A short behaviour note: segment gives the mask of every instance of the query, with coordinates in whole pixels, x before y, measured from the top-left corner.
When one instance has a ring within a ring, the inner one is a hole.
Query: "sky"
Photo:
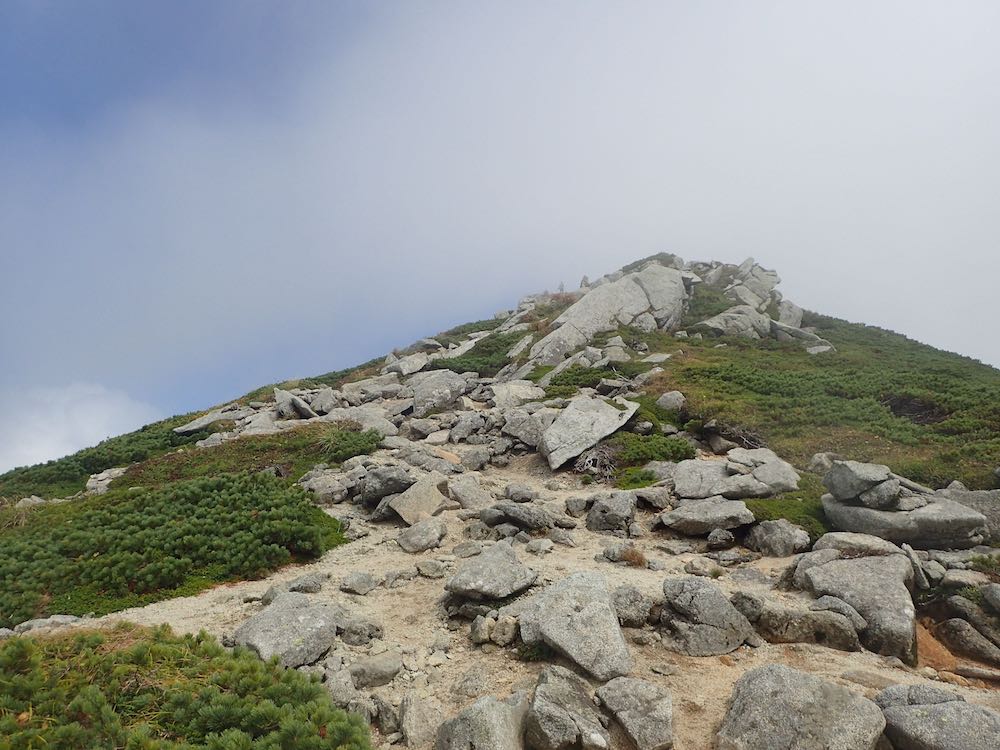
[[[161,417],[219,404],[264,384],[347,367],[434,332],[511,307],[525,294],[602,275],[640,257],[667,250],[689,259],[741,262],[747,255],[779,271],[785,295],[808,309],[890,328],[925,342],[1000,366],[1000,337],[991,335],[1000,263],[1000,53],[997,2],[864,1],[632,2],[339,2],[234,0],[92,0],[87,3],[1,0],[0,13],[0,470],[53,458]]]

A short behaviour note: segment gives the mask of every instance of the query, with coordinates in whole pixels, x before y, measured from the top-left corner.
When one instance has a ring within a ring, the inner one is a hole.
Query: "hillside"
[[[260,738],[288,719],[306,747],[362,746],[351,712],[371,724],[375,744],[449,747],[789,747],[784,727],[808,723],[817,748],[846,733],[858,747],[984,747],[1000,732],[1000,486],[1000,370],[884,330],[807,312],[780,294],[778,275],[749,259],[741,265],[694,262],[659,253],[568,292],[533,294],[490,319],[464,324],[353,368],[267,386],[207,411],[171,418],[58,460],[0,474],[0,629],[0,678],[45,683],[58,661],[132,659],[130,647],[185,661],[191,692],[205,679],[195,662],[236,670],[214,646],[120,623],[208,633],[234,649],[232,659],[274,658],[227,710],[221,697],[213,725],[154,723],[142,730],[110,687],[101,698],[117,718],[87,739],[147,737],[211,747],[278,747]],[[51,687],[54,697],[35,715],[26,692],[0,703],[0,726],[24,741],[52,741],[74,719],[59,706],[73,698]],[[298,695],[250,727],[240,717],[269,680]],[[825,713],[772,700],[788,691],[828,696]],[[945,745],[926,740],[926,722],[961,724]],[[761,738],[754,734],[770,714],[784,717]],[[278,664],[314,679],[286,682]]]

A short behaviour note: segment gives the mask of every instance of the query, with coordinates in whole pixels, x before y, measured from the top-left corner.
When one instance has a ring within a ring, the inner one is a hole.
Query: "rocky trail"
[[[685,395],[663,388],[649,407],[647,386],[670,351],[652,352],[616,336],[594,341],[622,325],[694,336],[676,328],[695,284],[720,283],[733,306],[703,322],[702,330],[795,343],[821,357],[833,346],[801,326],[803,312],[776,292],[777,276],[749,261],[741,266],[685,264],[677,259],[611,275],[583,288],[552,321],[531,318],[548,300],[529,297],[494,330],[474,331],[447,346],[428,339],[341,387],[274,389],[274,399],[222,406],[176,430],[188,434],[224,420],[226,427],[189,450],[210,450],[226,442],[320,423],[349,424],[381,434],[380,449],[333,466],[318,465],[297,481],[327,513],[341,520],[347,541],[308,565],[290,566],[260,580],[221,585],[199,594],[68,624],[74,628],[127,621],[209,634],[322,678],[334,702],[371,722],[376,745],[490,750],[635,747],[639,750],[786,748],[989,750],[1000,746],[1000,583],[978,563],[1000,556],[996,492],[973,492],[956,483],[936,492],[880,466],[822,452],[800,468],[742,435],[705,423],[696,434],[654,414],[684,414]],[[823,510],[833,532],[811,535],[788,520],[757,520],[746,500],[794,496],[807,470],[824,483]],[[437,359],[453,361],[500,333],[522,334],[495,377],[432,367]],[[569,368],[602,369],[615,362],[644,362],[648,367],[553,396],[543,388]],[[617,490],[611,482],[623,434],[637,450],[663,453],[639,463],[644,487]],[[19,625],[19,632],[66,625],[58,619]]]

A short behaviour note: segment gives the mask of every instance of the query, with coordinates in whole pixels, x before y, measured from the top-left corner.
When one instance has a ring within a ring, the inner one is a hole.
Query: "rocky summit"
[[[162,648],[145,651],[135,644],[162,631],[121,630],[125,622],[218,639],[246,676],[264,663],[297,689],[239,719],[263,724],[281,698],[302,715],[327,716],[316,741],[334,740],[336,721],[363,730],[374,747],[470,749],[995,750],[1000,746],[1000,501],[997,487],[1000,372],[889,333],[809,313],[782,295],[778,273],[755,263],[689,262],[664,252],[566,292],[533,294],[491,318],[456,327],[349,370],[268,386],[235,401],[107,441],[100,452],[0,475],[1,520],[0,685],[28,667],[22,645],[96,630],[110,639],[91,655],[138,647],[114,674],[129,689],[163,677],[142,671]],[[235,673],[222,671],[208,690],[239,690]],[[225,709],[216,705],[201,718],[208,733]],[[74,716],[91,716],[82,697]]]

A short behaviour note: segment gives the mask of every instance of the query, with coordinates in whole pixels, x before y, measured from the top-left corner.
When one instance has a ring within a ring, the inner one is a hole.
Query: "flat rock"
[[[606,579],[600,574],[588,571],[581,571],[572,574],[546,587],[541,591],[523,602],[517,602],[500,610],[501,616],[508,615],[517,617],[522,641],[529,647],[542,642],[541,625],[546,618],[556,613],[578,611],[587,603],[593,601],[603,602],[613,606]]]
[[[446,591],[467,598],[479,600],[503,599],[525,590],[535,582],[537,574],[522,564],[511,546],[502,542],[493,545],[474,557],[468,559],[445,585]]]
[[[276,597],[272,603],[238,627],[233,636],[235,643],[250,648],[266,661],[276,656],[284,667],[295,667],[315,663],[336,641],[338,631],[344,624],[343,610],[324,603],[316,602],[306,595],[299,593],[284,593]]]
[[[828,521],[836,530],[862,533],[878,537],[898,544],[907,543],[916,548],[944,549],[973,547],[981,543],[986,534],[986,518],[981,514],[959,503],[934,496],[928,504],[910,511],[881,510],[844,503],[828,494],[822,497],[822,505]]]
[[[705,535],[716,529],[731,529],[753,523],[755,518],[744,502],[736,500],[725,500],[719,496],[685,503],[674,509],[660,514],[659,519],[660,523],[683,534],[694,535]]]
[[[432,472],[389,501],[388,505],[402,520],[411,525],[436,515],[449,506],[449,500],[444,493],[447,489],[447,478],[440,473]]]
[[[735,684],[728,710],[717,735],[717,750],[858,750],[874,750],[886,723],[878,706],[844,687],[782,665],[768,665],[747,671]]]
[[[813,550],[834,549],[852,556],[876,556],[894,554],[904,554],[899,546],[875,536],[868,534],[849,532],[829,532],[820,537],[813,546]]]
[[[1000,713],[964,701],[956,696],[954,700],[944,700],[932,695],[932,702],[922,703],[910,703],[886,706],[883,711],[886,724],[885,735],[893,743],[893,747],[909,750],[996,750],[1000,736]]]
[[[450,478],[448,482],[448,493],[451,499],[457,502],[464,509],[480,509],[491,506],[494,502],[493,495],[481,486],[479,479],[476,475],[467,473]]]
[[[766,556],[779,557],[786,557],[809,548],[810,541],[808,532],[785,519],[763,521],[752,527],[746,538],[746,546]]]
[[[639,408],[639,404],[617,397],[611,401],[582,395],[573,398],[544,432],[538,445],[539,452],[547,459],[551,469],[555,469],[597,444],[603,438],[615,432],[626,423]]]
[[[541,621],[541,634],[544,641],[597,679],[603,681],[627,674],[631,671],[633,663],[619,625],[617,614],[608,602],[592,601],[585,604],[579,609],[554,612]]]

